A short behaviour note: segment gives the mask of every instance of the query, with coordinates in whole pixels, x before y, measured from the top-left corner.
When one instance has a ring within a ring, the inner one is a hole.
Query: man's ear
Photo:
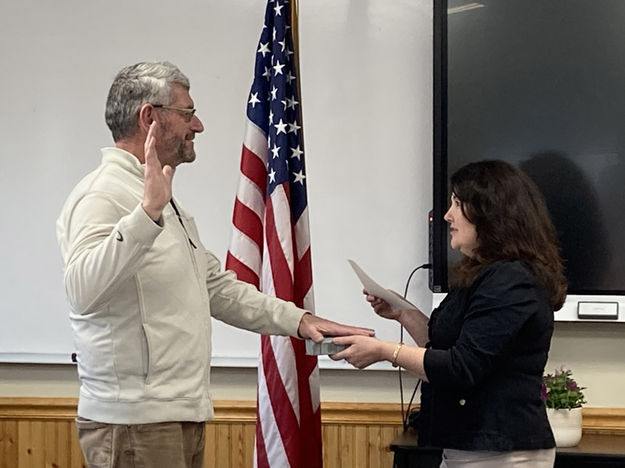
[[[154,107],[150,104],[146,102],[141,108],[139,112],[137,124],[141,132],[147,134],[150,126],[155,119],[156,121],[156,111]]]

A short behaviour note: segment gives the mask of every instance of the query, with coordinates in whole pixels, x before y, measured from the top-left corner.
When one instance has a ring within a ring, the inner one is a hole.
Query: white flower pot
[[[547,414],[555,439],[557,447],[572,447],[577,445],[581,439],[582,435],[582,407],[570,409],[557,409],[547,408]]]

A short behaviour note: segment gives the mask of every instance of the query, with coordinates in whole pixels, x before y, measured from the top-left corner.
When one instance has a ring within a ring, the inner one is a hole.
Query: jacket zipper
[[[170,203],[174,210],[176,214],[182,228],[188,240],[189,244],[193,249],[190,248],[188,249],[194,269],[196,278],[198,281],[200,289],[202,288],[202,284],[199,281],[199,274],[197,262],[193,250],[197,250],[197,247],[190,237],[190,236],[185,226],[180,213],[177,207],[172,198],[170,201]]]
[[[197,247],[193,242],[185,226],[179,211],[177,207],[172,198],[170,201],[171,206],[172,206],[183,229],[188,239],[189,243],[193,248],[193,249],[197,249]],[[199,274],[197,264],[194,253],[190,248],[189,251],[196,275],[199,283]],[[210,339],[208,336],[205,328],[204,328],[205,342],[208,348],[210,348]],[[204,382],[208,382],[209,378],[209,370],[210,366],[206,366],[205,373]],[[205,383],[204,388],[204,393],[209,401],[210,399],[208,387]],[[200,289],[203,287],[201,283],[199,285]],[[208,354],[210,355],[209,349],[207,349]],[[210,317],[208,320],[210,321]]]
[[[191,246],[195,249],[197,249],[197,247],[194,243],[190,237],[188,232],[183,222],[182,218],[178,209],[173,200],[171,198],[170,202],[184,231]]]

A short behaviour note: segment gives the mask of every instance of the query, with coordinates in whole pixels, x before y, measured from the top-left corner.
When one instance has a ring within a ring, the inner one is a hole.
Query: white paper
[[[355,261],[348,259],[348,261],[354,270],[361,282],[365,290],[370,294],[378,297],[386,301],[390,305],[393,310],[416,309],[416,306],[411,303],[394,291],[384,288],[369,276],[357,265]]]

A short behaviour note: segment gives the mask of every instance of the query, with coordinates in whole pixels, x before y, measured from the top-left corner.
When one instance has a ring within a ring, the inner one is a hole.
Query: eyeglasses
[[[196,110],[195,108],[189,108],[174,106],[159,104],[151,104],[155,108],[161,108],[181,112],[184,116],[186,122],[190,122],[195,114]]]

